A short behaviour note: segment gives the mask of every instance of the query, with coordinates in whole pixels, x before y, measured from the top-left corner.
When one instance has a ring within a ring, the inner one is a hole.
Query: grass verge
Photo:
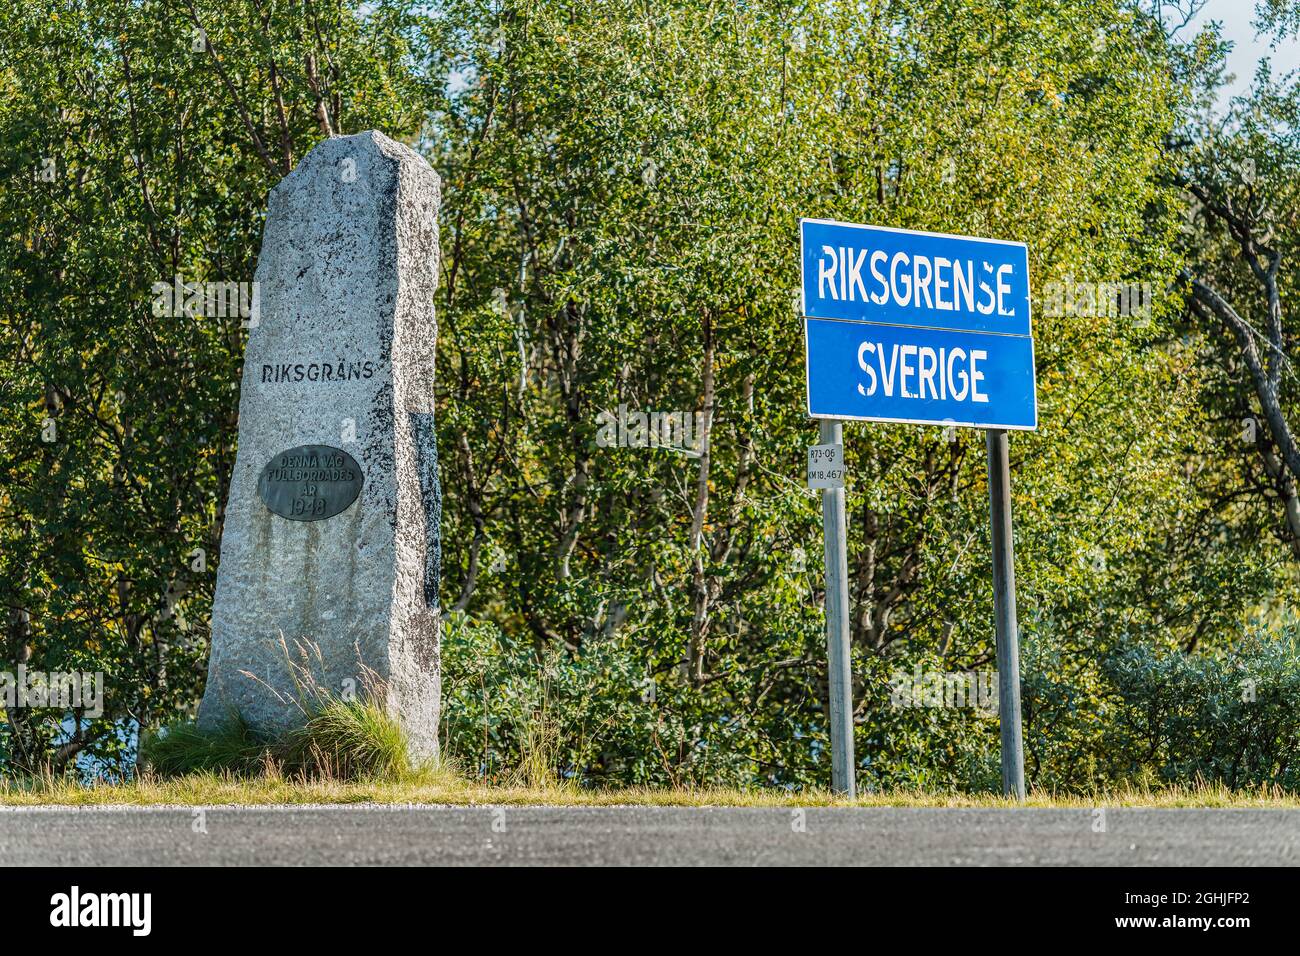
[[[0,806],[71,806],[383,804],[524,805],[600,806],[621,805],[785,807],[804,806],[1011,807],[1015,803],[994,794],[928,793],[902,790],[864,795],[851,802],[817,789],[792,793],[774,790],[626,788],[588,791],[568,786],[492,786],[464,779],[448,768],[432,766],[411,770],[404,779],[332,779],[321,777],[285,776],[275,770],[254,776],[203,770],[169,778],[150,773],[126,783],[100,783],[89,787],[66,779],[45,776],[0,782]],[[1300,796],[1269,789],[1246,792],[1203,786],[1073,795],[1031,794],[1025,806],[1065,808],[1129,807],[1300,808]]]

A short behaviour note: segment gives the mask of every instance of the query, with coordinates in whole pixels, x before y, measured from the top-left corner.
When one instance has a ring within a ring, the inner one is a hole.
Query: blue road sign
[[[801,223],[803,285],[809,414],[814,417],[1032,430],[1037,423],[1027,255],[1025,244],[805,219]]]
[[[818,417],[1033,430],[1036,425],[1032,339],[1026,336],[1007,336],[805,318],[806,332],[809,413]]]

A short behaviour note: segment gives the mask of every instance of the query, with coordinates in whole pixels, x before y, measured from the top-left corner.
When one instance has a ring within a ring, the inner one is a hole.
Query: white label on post
[[[808,488],[813,489],[836,489],[844,487],[844,477],[843,448],[841,444],[812,445],[808,449]]]

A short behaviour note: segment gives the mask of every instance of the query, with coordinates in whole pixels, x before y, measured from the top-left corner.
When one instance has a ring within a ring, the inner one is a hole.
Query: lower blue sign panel
[[[1009,429],[1035,429],[1037,424],[1032,338],[1025,336],[992,334],[805,318],[808,411],[812,417]]]

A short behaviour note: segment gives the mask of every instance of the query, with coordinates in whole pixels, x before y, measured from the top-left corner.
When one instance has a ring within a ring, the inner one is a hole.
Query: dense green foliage
[[[1268,785],[1297,789],[1300,754],[1300,651],[1294,626],[1280,636],[1250,638],[1228,651],[1160,654],[1149,643],[1136,643],[1100,658],[1094,683],[1082,685],[1035,641],[1023,649],[1026,770],[1042,787],[1079,790],[1124,784],[1139,787],[1214,781],[1235,789]],[[478,771],[497,782],[513,782],[518,767],[540,752],[558,772],[592,784],[629,781],[679,785],[701,780],[753,779],[741,753],[723,746],[699,754],[694,777],[680,772],[673,730],[647,685],[629,693],[636,681],[635,650],[603,641],[582,655],[554,654],[538,657],[530,645],[505,638],[494,627],[458,621],[447,634],[448,679],[446,745],[464,770]],[[999,782],[996,716],[944,707],[878,708],[874,715],[877,738],[858,741],[870,747],[873,785],[926,789],[997,790]],[[813,755],[764,776],[772,784],[818,779]],[[930,658],[923,665],[940,669],[944,662]]]
[[[305,21],[301,8],[215,4],[198,14],[212,49],[197,44],[191,12],[175,3],[92,2],[15,5],[0,13],[0,220],[3,224],[0,401],[7,412],[0,434],[0,590],[5,608],[3,670],[103,671],[108,689],[105,716],[80,728],[93,753],[121,757],[126,741],[112,729],[124,718],[148,727],[173,718],[196,698],[205,669],[207,626],[228,474],[234,462],[240,364],[245,334],[240,316],[154,316],[152,284],[161,281],[252,281],[267,191],[321,135],[303,62],[310,55],[322,62],[318,84],[342,123],[409,133],[419,121],[401,104],[419,95],[396,14],[383,8],[365,21],[337,7]],[[61,717],[13,710],[0,740],[0,758],[22,765],[72,756],[52,745]],[[284,122],[271,122],[276,86],[285,96]],[[260,132],[254,143],[242,119],[246,115]]]
[[[7,610],[0,666],[105,671],[109,709],[60,754],[59,715],[9,712],[0,761],[17,768],[84,752],[121,760],[120,721],[156,726],[182,714],[199,692],[225,485],[233,459],[242,332],[238,318],[158,318],[149,311],[154,281],[252,279],[267,189],[325,134],[377,128],[417,145],[444,177],[437,415],[444,498],[445,744],[465,768],[499,780],[534,759],[585,782],[822,784],[827,777],[819,502],[802,484],[803,449],[817,434],[803,411],[796,224],[802,215],[1023,240],[1031,250],[1041,429],[1012,441],[1029,772],[1036,785],[1077,789],[1134,779],[1294,782],[1285,701],[1295,701],[1295,645],[1271,637],[1293,581],[1277,504],[1249,487],[1250,466],[1230,428],[1243,394],[1225,345],[1187,313],[1180,270],[1216,261],[1222,276],[1241,266],[1190,210],[1185,179],[1223,166],[1214,149],[1271,155],[1269,189],[1294,202],[1293,123],[1234,124],[1211,143],[1195,120],[1223,54],[1212,33],[1185,43],[1126,1],[759,3],[540,0],[530,3],[179,4],[81,0],[0,11],[0,220],[5,231],[0,370],[0,587]],[[855,423],[846,429],[856,741],[863,785],[985,789],[997,783],[997,721],[975,708],[895,706],[890,689],[900,672],[988,672],[994,665],[983,441],[978,433]],[[700,452],[603,446],[599,416],[620,409],[708,413]],[[1106,282],[1153,288],[1149,315],[1051,306],[1046,287]],[[1238,669],[1260,672],[1255,703],[1228,701]],[[1270,79],[1279,117],[1295,91]]]
[[[1116,775],[1154,773],[1159,781],[1216,780],[1233,788],[1271,784],[1294,790],[1300,783],[1300,718],[1294,705],[1300,694],[1300,667],[1294,627],[1285,638],[1248,641],[1235,655],[1158,655],[1140,645],[1107,662],[1113,689],[1117,743],[1111,761]]]

